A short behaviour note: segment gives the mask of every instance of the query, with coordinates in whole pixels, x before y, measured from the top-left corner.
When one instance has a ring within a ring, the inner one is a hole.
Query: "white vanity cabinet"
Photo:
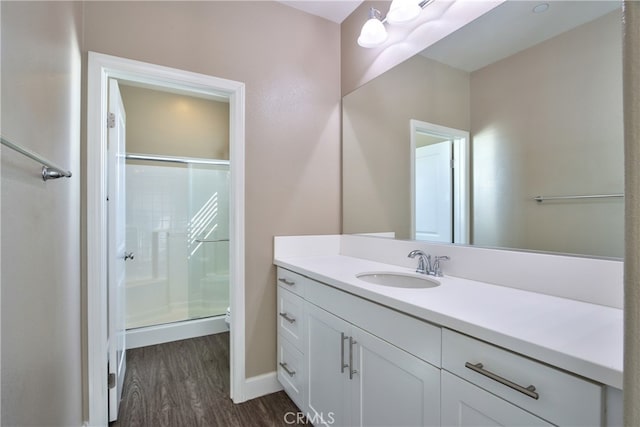
[[[278,308],[277,315],[278,322],[277,331],[277,339],[278,363],[277,376],[279,381],[292,400],[300,407],[305,406],[307,385],[306,362],[304,355],[305,339],[306,330],[305,326],[304,303],[303,295],[305,282],[309,280],[305,277],[289,271],[279,269],[278,274],[277,304]]]
[[[278,291],[278,377],[287,392],[314,425],[349,426],[387,426],[392,425],[435,426],[440,424],[440,357],[441,331],[438,327],[301,276],[297,277],[295,273],[279,268],[278,279],[287,277],[288,285],[279,280]],[[292,322],[305,327],[303,332],[291,332],[292,323],[281,313],[286,313],[289,318],[295,310],[285,308],[291,305],[289,288],[299,285],[297,297],[304,299],[303,320]],[[303,357],[303,366],[296,366],[295,373],[291,375],[294,357],[286,352],[291,341],[300,342],[299,337],[304,339],[304,347],[293,354]]]
[[[539,426],[549,426],[553,425],[510,403],[442,369],[442,386],[441,390],[442,412],[442,425],[459,427],[524,426],[528,427]]]
[[[279,267],[278,286],[278,378],[291,398],[314,425],[349,426],[386,426],[399,425],[422,426],[491,426],[495,425],[524,426],[607,426],[605,386],[491,344],[408,315]]]
[[[442,416],[444,425],[465,425],[477,423],[481,420],[494,420],[485,425],[524,425],[552,425],[597,426],[603,424],[604,404],[604,386],[549,366],[523,356],[447,329],[443,329],[442,342]]]
[[[432,426],[440,424],[439,414],[440,376],[439,369],[348,322],[312,304],[306,303],[307,331],[308,406],[310,419],[318,425],[355,426],[387,426],[396,425],[419,426]]]

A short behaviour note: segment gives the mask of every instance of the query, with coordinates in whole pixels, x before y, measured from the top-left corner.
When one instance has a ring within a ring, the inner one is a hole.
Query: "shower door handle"
[[[134,255],[133,252],[125,252],[124,256],[124,260],[126,261],[130,259],[132,260],[134,259]]]

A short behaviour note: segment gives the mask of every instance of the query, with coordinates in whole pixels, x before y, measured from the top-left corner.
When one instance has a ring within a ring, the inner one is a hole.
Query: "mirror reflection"
[[[483,246],[611,257],[623,257],[623,145],[621,3],[608,1],[581,1],[553,2],[507,1],[482,17],[392,69],[343,98],[343,233],[395,232],[395,238],[431,240]],[[439,152],[440,166],[430,166],[423,150]],[[467,132],[467,143],[456,142]],[[442,130],[453,130],[460,134],[448,135]]]

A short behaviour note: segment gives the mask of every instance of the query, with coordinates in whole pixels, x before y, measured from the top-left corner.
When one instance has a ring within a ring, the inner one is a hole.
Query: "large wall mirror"
[[[444,39],[343,97],[343,233],[371,233],[394,232],[397,239],[427,239],[429,234],[415,228],[424,219],[416,217],[416,203],[427,207],[449,203],[452,209],[429,220],[438,226],[443,217],[454,225],[444,241],[492,247],[619,258],[623,257],[624,205],[621,2],[611,1],[507,1]],[[445,173],[416,173],[416,163],[425,156],[416,150],[444,142],[452,147],[439,156],[450,156]],[[464,145],[456,145],[456,139],[436,130],[450,129],[470,135]],[[451,178],[451,185],[440,184],[440,179]],[[436,132],[423,131],[431,125]]]

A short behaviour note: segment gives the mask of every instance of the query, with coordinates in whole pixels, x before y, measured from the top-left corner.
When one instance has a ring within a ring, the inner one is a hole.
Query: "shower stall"
[[[126,266],[126,317],[127,337],[132,336],[134,342],[128,348],[171,340],[162,338],[161,330],[187,326],[198,319],[207,319],[208,323],[198,322],[198,329],[206,328],[206,333],[225,331],[224,316],[229,305],[229,161],[134,154],[127,154],[126,177],[126,249],[135,256]],[[138,340],[149,331],[155,338]]]

